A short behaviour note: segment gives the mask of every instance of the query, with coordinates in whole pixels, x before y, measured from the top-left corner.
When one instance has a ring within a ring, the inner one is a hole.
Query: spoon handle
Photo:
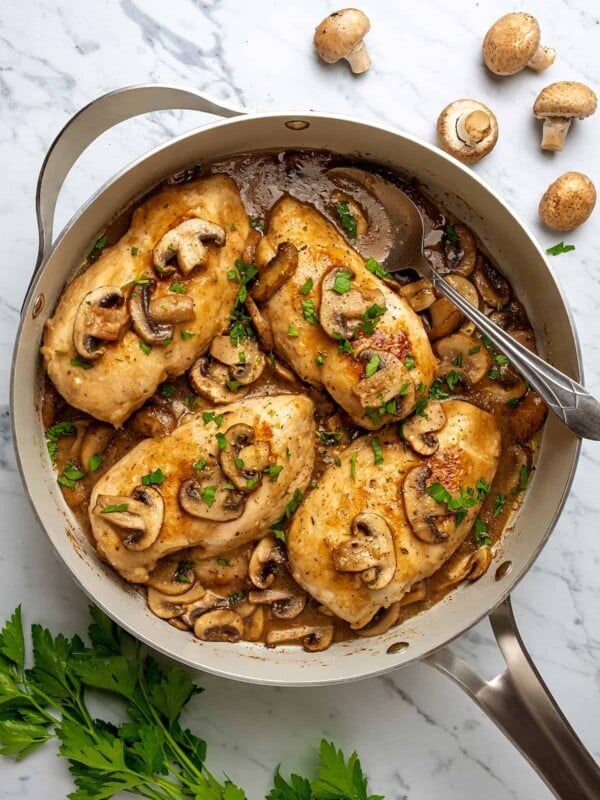
[[[418,271],[430,280],[438,291],[447,298],[471,321],[479,328],[504,355],[509,358],[512,364],[540,395],[549,407],[564,424],[572,431],[583,438],[600,440],[600,402],[581,385],[542,359],[508,334],[477,309],[437,273],[424,257]]]

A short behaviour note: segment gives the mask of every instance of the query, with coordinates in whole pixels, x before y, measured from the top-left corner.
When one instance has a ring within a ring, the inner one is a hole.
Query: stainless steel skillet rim
[[[56,249],[81,216],[107,188],[141,165],[148,159],[188,138],[213,129],[242,123],[246,120],[267,119],[283,121],[293,119],[320,120],[326,122],[338,120],[357,125],[366,130],[385,131],[393,136],[403,138],[430,153],[431,157],[447,161],[455,169],[463,172],[509,212],[516,225],[520,226],[544,262],[560,296],[571,325],[577,358],[577,367],[581,364],[579,346],[571,314],[563,293],[544,257],[543,252],[524,224],[486,184],[469,170],[427,143],[388,127],[366,122],[344,115],[295,112],[284,114],[276,111],[263,114],[252,114],[241,120],[219,121],[182,135],[163,144],[136,160],[112,178],[79,209],[58,238],[52,250]],[[293,686],[322,685],[343,682],[384,673],[400,665],[395,657],[389,656],[390,663],[384,667],[348,676],[294,681],[242,675],[223,669],[201,666],[208,672],[238,680],[258,683]],[[561,512],[570,488],[579,453],[580,442],[576,442],[574,449],[570,472],[550,525],[529,559],[517,573],[506,581],[506,587],[497,600],[499,604],[527,571],[545,543]],[[146,634],[140,634],[137,628],[118,616],[109,606],[90,595],[95,602],[127,629],[153,647],[198,669],[198,662],[174,652]],[[11,377],[11,422],[15,439],[19,469],[30,500],[43,527],[41,516],[30,490],[21,459],[20,444],[16,429],[14,399],[17,362],[15,357]],[[486,616],[492,608],[488,606],[462,629],[442,644],[438,644],[426,652],[417,655],[405,654],[401,660],[403,666],[423,658],[459,636]],[[37,280],[28,293],[25,306],[26,316],[22,318],[17,336],[16,355],[22,334],[23,325],[28,316],[37,285]],[[68,565],[77,581],[89,595],[89,590],[82,584],[77,571]],[[60,556],[59,541],[47,533]],[[256,148],[247,147],[248,151]]]

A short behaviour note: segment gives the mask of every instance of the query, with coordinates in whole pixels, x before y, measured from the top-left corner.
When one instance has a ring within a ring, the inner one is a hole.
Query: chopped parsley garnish
[[[226,383],[227,388],[233,393],[237,392],[239,389],[241,385],[239,381],[233,380],[227,380]]]
[[[187,341],[196,336],[196,333],[182,330],[181,332],[180,330],[180,336],[183,341]]]
[[[204,469],[207,465],[207,461],[206,458],[202,457],[192,465],[194,470],[200,471]]]
[[[264,233],[265,229],[265,225],[263,221],[259,218],[255,218],[250,220],[250,223],[251,227],[261,232],[262,233]]]
[[[429,398],[433,400],[439,400],[448,399],[449,395],[442,387],[442,383],[438,380],[434,380],[430,387],[429,394]]]
[[[507,401],[507,405],[513,409],[518,407],[520,402],[520,398],[512,398]]]
[[[450,370],[445,379],[446,382],[450,390],[453,391],[461,380],[461,375],[455,370]]]
[[[69,461],[65,467],[62,475],[57,478],[58,483],[72,490],[74,489],[77,481],[84,477],[86,473],[78,468],[72,461]]]
[[[356,466],[357,454],[353,453],[350,459],[350,474],[352,479],[355,480],[356,476]]]
[[[342,227],[347,231],[349,239],[355,239],[357,234],[357,223],[356,219],[351,212],[347,201],[343,201],[336,203],[335,210],[340,220]]]
[[[499,369],[496,367],[492,367],[488,372],[488,376],[489,380],[493,381],[497,381],[501,377]]]
[[[103,235],[97,239],[93,246],[93,250],[100,251],[107,245],[108,239],[106,235]]]
[[[414,415],[426,417],[427,415],[425,410],[428,404],[428,397],[419,397],[416,402],[414,411]]]
[[[386,307],[375,303],[368,308],[361,316],[361,321],[358,325],[353,335],[356,337],[360,331],[367,335],[374,333],[376,327],[381,317],[386,311]]]
[[[365,263],[365,268],[377,277],[383,279],[393,279],[393,276],[382,267],[374,258],[370,257]]]
[[[216,436],[217,441],[219,450],[223,450],[226,449],[227,445],[227,440],[225,434],[218,432]]]
[[[378,437],[374,436],[371,441],[372,446],[374,455],[374,464],[379,465],[384,463],[384,458],[381,443]]]
[[[246,481],[246,489],[249,490],[253,489],[259,481],[261,479],[258,477],[254,477],[249,479]]]
[[[299,290],[302,295],[308,295],[312,289],[314,285],[313,279],[309,277]]]
[[[235,464],[238,469],[241,470],[244,468],[244,462],[242,458],[236,456],[235,460]]]
[[[49,455],[52,461],[55,461],[58,453],[58,441],[63,438],[67,437],[76,436],[77,430],[71,421],[63,421],[54,424],[47,430],[46,435],[47,438],[46,443]]]
[[[351,343],[340,334],[335,332],[334,337],[338,343],[338,352],[341,354],[353,354],[354,352]]]
[[[217,427],[219,427],[223,424],[224,416],[222,415],[215,415],[215,411],[203,411],[202,414],[203,421],[205,425],[212,421],[214,422]]]
[[[380,427],[383,421],[382,416],[379,409],[369,405],[365,407],[365,412],[374,427]]]
[[[291,456],[291,452],[289,448],[289,447],[286,446],[286,452],[285,450],[286,459],[289,460],[290,460]]]
[[[283,530],[275,528],[271,528],[271,530],[276,539],[277,539],[284,542],[286,541],[285,533]]]
[[[233,593],[228,596],[228,600],[230,605],[234,605],[240,602],[245,599],[246,595],[245,591],[240,591]]]
[[[152,350],[152,345],[148,344],[140,339],[139,344],[139,346],[142,351],[146,356],[149,355]]]
[[[240,284],[239,288],[230,317],[232,323],[229,333],[232,344],[236,347],[240,340],[244,340],[253,336],[254,332],[250,318],[246,312],[244,306],[248,296],[248,291],[247,286],[255,277],[259,272],[254,264],[246,264],[240,259],[235,260],[235,268],[228,271],[228,278]]]
[[[520,468],[519,475],[519,482],[518,487],[519,491],[524,491],[528,488],[529,475],[529,471],[527,465],[522,464]]]
[[[506,496],[501,493],[497,493],[494,498],[493,517],[495,518],[501,515],[507,500]]]
[[[481,346],[479,345],[473,347],[468,350],[468,355],[473,355],[479,353],[481,349]]]
[[[334,444],[340,441],[344,434],[340,431],[334,431],[318,430],[317,433],[320,443],[327,446]]]
[[[160,388],[160,394],[166,398],[170,398],[174,396],[175,391],[175,387],[170,382],[164,382]]]
[[[381,359],[379,355],[376,353],[371,356],[365,368],[365,377],[369,378],[376,373],[379,367]]]
[[[94,364],[87,361],[78,356],[72,358],[70,362],[72,366],[80,368],[84,370],[88,370],[94,367]]]
[[[311,324],[317,324],[319,321],[317,316],[314,302],[312,299],[308,299],[301,302],[304,318]]]
[[[479,502],[482,502],[487,494],[489,494],[491,488],[489,484],[485,479],[481,478],[476,482],[475,487],[478,493],[478,498]]]
[[[170,284],[169,289],[170,292],[178,294],[186,294],[187,290],[186,286],[180,282],[174,282]]]
[[[575,250],[575,246],[569,244],[565,245],[563,240],[557,244],[553,246],[546,249],[546,253],[550,255],[554,256],[565,253]]]
[[[483,344],[486,349],[492,356],[496,357],[496,352],[492,343],[488,336],[484,334],[480,334],[480,338]]]
[[[293,324],[289,324],[288,328],[287,333],[289,337],[298,337],[299,333],[297,329]]]
[[[231,223],[230,226],[230,231],[234,232],[238,229],[237,228],[235,224],[236,223]]]
[[[342,462],[341,463],[341,459],[339,457],[335,457],[334,460],[334,464],[336,467],[340,467]]]
[[[146,486],[162,484],[165,481],[166,477],[160,468],[157,469],[141,477],[141,481],[142,485]]]
[[[147,273],[145,270],[142,274],[120,286],[121,289],[123,289],[133,285],[146,285],[151,283],[151,279],[147,277]]]
[[[167,337],[161,341],[161,345],[163,346],[167,346],[171,344],[173,341],[173,337]]]
[[[284,467],[281,465],[274,464],[276,465],[269,465],[263,472],[269,476],[270,482],[275,483],[278,479],[279,475]]]
[[[131,248],[131,255],[136,256],[137,256],[139,252],[139,248],[134,246],[134,247]]]
[[[344,294],[350,292],[352,288],[352,280],[355,278],[351,272],[345,270],[341,270],[337,272],[332,290],[339,294]]]
[[[489,530],[488,526],[483,519],[478,516],[475,520],[474,527],[474,535],[476,547],[491,545],[492,541],[488,534]]]
[[[124,503],[120,504],[112,504],[107,505],[104,509],[102,509],[100,513],[105,514],[126,512],[129,506],[128,503]]]
[[[507,357],[501,354],[499,354],[495,356],[495,358],[496,363],[500,366],[505,366],[509,364],[509,361]]]
[[[299,489],[295,489],[292,499],[286,504],[284,511],[284,515],[285,519],[290,519],[297,509],[302,498],[302,493]]]
[[[90,472],[96,472],[102,463],[103,459],[102,454],[98,453],[92,455],[89,461],[88,467]]]
[[[451,364],[458,367],[462,367],[463,356],[462,352],[459,352],[452,360]]]
[[[451,223],[447,223],[444,232],[443,237],[446,241],[453,242],[458,242],[459,238],[454,225]]]
[[[220,566],[227,567],[231,566],[229,561],[227,559],[223,558],[217,558],[217,564]]]
[[[202,500],[209,508],[213,505],[215,501],[216,491],[216,486],[206,486],[202,488],[201,493]]]
[[[478,493],[471,486],[466,489],[460,486],[458,496],[453,497],[447,489],[439,482],[435,482],[426,488],[427,494],[438,502],[445,504],[448,512],[455,512],[455,520],[457,525],[461,523],[465,518],[469,509],[479,504],[490,489],[485,480],[481,479],[477,483],[478,489]]]
[[[323,365],[324,361],[324,357],[322,353],[318,353],[318,354],[315,359],[315,363],[320,366],[321,365]]]
[[[414,356],[410,353],[408,353],[405,357],[404,361],[405,365],[408,370],[412,370],[416,368],[416,362]]]

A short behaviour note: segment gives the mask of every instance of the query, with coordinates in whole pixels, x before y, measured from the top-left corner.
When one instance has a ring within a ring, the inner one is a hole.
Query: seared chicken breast
[[[90,521],[98,552],[129,581],[145,582],[159,558],[184,548],[195,547],[195,557],[216,555],[233,549],[262,536],[270,526],[284,515],[289,503],[297,504],[310,479],[314,458],[315,427],[313,402],[304,396],[290,394],[249,399],[207,412],[191,415],[170,435],[162,439],[147,439],[138,444],[99,479],[90,498]]]
[[[273,334],[276,351],[300,377],[316,386],[323,386],[356,423],[368,429],[375,429],[392,420],[404,418],[414,409],[419,385],[424,393],[432,381],[436,362],[422,322],[404,299],[396,294],[368,269],[360,255],[350,247],[333,225],[313,207],[290,196],[283,196],[269,213],[267,230],[257,249],[256,261],[260,276],[254,293]],[[291,274],[273,294],[261,288],[278,268],[282,275]],[[294,270],[287,265],[297,262]]]
[[[448,421],[438,434],[439,450],[427,459],[415,454],[395,431],[387,430],[380,435],[381,453],[377,451],[379,440],[370,435],[357,439],[341,454],[341,467],[330,467],[296,513],[287,536],[289,560],[294,579],[319,602],[357,629],[366,625],[382,607],[386,608],[398,601],[419,581],[433,574],[450,558],[471,529],[483,498],[481,488],[492,484],[500,453],[500,433],[492,415],[464,401],[448,401],[442,404]],[[439,484],[454,498],[462,490],[470,498],[457,525],[456,511],[448,512],[446,506],[432,498],[426,489],[433,484]]]
[[[47,374],[67,403],[117,427],[150,397],[163,380],[184,373],[200,355],[207,351],[214,336],[224,331],[239,286],[226,275],[242,252],[250,225],[235,182],[229,176],[214,175],[182,185],[167,186],[135,210],[129,230],[114,246],[105,248],[94,263],[67,286],[52,318],[47,322],[42,350]]]

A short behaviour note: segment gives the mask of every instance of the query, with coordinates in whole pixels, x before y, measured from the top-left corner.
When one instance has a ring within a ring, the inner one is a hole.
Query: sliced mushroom
[[[244,264],[255,264],[255,259],[257,247],[262,237],[260,231],[255,228],[250,228],[246,240],[242,254],[242,260]]]
[[[227,488],[226,481],[219,471],[208,474],[200,480],[196,479],[189,479],[183,482],[179,490],[178,496],[181,507],[192,516],[218,522],[223,522],[239,518],[244,513],[245,503],[245,495],[238,491]]]
[[[241,386],[234,392],[227,386],[227,382],[232,380],[230,376],[230,368],[208,355],[204,355],[197,359],[188,372],[189,379],[196,392],[216,404],[227,404],[246,395],[247,389]]]
[[[151,297],[156,285],[155,281],[150,281],[142,285],[137,285],[130,295],[129,300],[129,308],[134,330],[141,339],[148,344],[161,344],[164,340],[173,337],[173,327],[171,323],[158,322],[151,317],[150,310]]]
[[[410,591],[405,594],[399,602],[401,608],[414,603],[421,602],[427,598],[427,582],[423,580],[413,585]]]
[[[187,295],[181,295],[171,293],[151,300],[149,304],[149,315],[156,323],[181,323],[190,321],[195,318],[194,305],[193,298]]]
[[[505,404],[519,399],[527,392],[528,384],[509,364],[501,366],[495,370],[498,376],[495,380],[491,380],[491,369],[488,373],[488,380],[483,388],[487,396],[499,403]]]
[[[366,366],[377,362],[376,371],[368,377],[362,378],[351,390],[357,396],[363,408],[379,408],[392,400],[396,400],[396,410],[392,416],[399,419],[410,413],[415,406],[416,398],[416,390],[409,371],[398,357],[389,352],[370,348],[366,348],[359,353],[359,360]]]
[[[333,549],[332,556],[335,569],[344,572],[360,572],[363,581],[369,589],[374,590],[382,589],[390,583],[393,578],[396,568],[396,559],[392,534],[390,527],[384,518],[378,514],[371,512],[364,512],[357,515],[352,522],[352,538]]]
[[[161,438],[166,436],[173,432],[177,424],[178,419],[170,408],[165,404],[159,404],[153,400],[150,400],[130,418],[128,426],[132,431],[145,437],[157,438]]]
[[[250,591],[248,595],[248,600],[252,603],[259,605],[270,605],[273,615],[279,618],[290,619],[299,615],[303,610],[307,601],[307,596],[295,585],[280,589],[269,588],[262,591]]]
[[[254,491],[262,484],[262,471],[268,467],[271,451],[268,442],[255,440],[254,429],[250,426],[239,422],[225,431],[227,446],[219,452],[219,459],[222,471],[236,488],[245,493]]]
[[[181,618],[177,617],[176,618],[172,618],[168,620],[168,624],[180,631],[189,631],[189,626],[185,624]]]
[[[450,371],[456,371],[467,388],[477,383],[485,377],[491,365],[491,358],[488,352],[479,339],[459,332],[438,340],[434,346],[434,351],[440,359],[441,363],[436,371],[436,377],[441,379],[446,377]]]
[[[445,281],[451,285],[457,291],[472,305],[477,309],[479,306],[479,297],[476,289],[470,281],[464,276],[456,274],[451,274],[444,277]]]
[[[266,643],[269,647],[280,643],[291,642],[301,642],[305,650],[311,652],[318,652],[326,650],[332,643],[334,632],[334,625],[301,625],[287,628],[278,629],[274,629],[268,632],[266,639]]]
[[[259,589],[267,589],[272,585],[275,579],[275,574],[285,561],[285,553],[281,544],[274,536],[269,535],[262,538],[256,545],[251,556],[249,564],[248,575],[253,584]]]
[[[548,412],[548,408],[545,403],[537,392],[530,389],[515,409],[512,409],[510,413],[510,425],[517,442],[526,443],[530,441],[535,434],[540,429],[544,422]]]
[[[124,531],[122,538],[124,546],[129,550],[140,551],[148,549],[157,539],[164,520],[164,500],[159,490],[151,486],[137,486],[130,496],[116,496],[99,494],[96,499],[96,503],[92,513],[102,517],[112,525]]]
[[[129,324],[129,315],[125,302],[125,298],[121,289],[115,286],[102,286],[86,294],[83,299],[76,313],[73,326],[73,344],[78,354],[87,361],[95,361],[102,357],[105,351],[100,342],[115,341],[121,338]]]
[[[352,270],[342,267],[333,267],[324,276],[321,282],[321,299],[319,311],[319,317],[321,325],[327,334],[334,339],[352,337],[366,312],[375,305],[385,308],[385,296],[379,288],[362,287],[359,291],[352,283],[350,290],[340,294],[335,288],[336,280],[339,275],[345,273],[350,275],[350,281],[354,280],[355,274]]]
[[[162,276],[173,272],[168,265],[176,255],[179,269],[186,276],[191,273],[193,269],[199,266],[206,266],[208,257],[208,250],[203,242],[212,241],[218,246],[223,246],[226,238],[225,231],[219,225],[202,218],[193,218],[183,222],[163,235],[153,252],[153,261],[158,274]]]
[[[399,293],[406,299],[413,310],[418,313],[426,310],[435,302],[436,298],[432,283],[428,280],[424,278],[419,280],[410,282],[400,287]]]
[[[355,628],[351,626],[355,631],[357,635],[363,638],[368,638],[384,634],[398,621],[400,609],[400,603],[396,602],[386,609],[382,608],[372,619],[369,623],[359,628]]]
[[[402,436],[414,451],[422,455],[429,456],[438,451],[439,443],[438,437],[433,434],[442,429],[446,423],[447,417],[442,404],[436,401],[430,401],[427,406],[425,415],[414,415],[402,423]]]
[[[477,261],[477,265],[472,277],[474,284],[483,300],[488,306],[496,309],[500,308],[508,303],[510,298],[510,285],[506,280],[490,262],[482,256],[478,256]]]
[[[275,345],[273,334],[269,324],[260,311],[252,297],[248,296],[245,302],[246,311],[247,310],[258,338],[264,350],[271,353],[274,349]]]
[[[203,641],[236,643],[241,639],[244,629],[244,623],[237,613],[230,609],[222,609],[208,612],[197,618],[194,624],[194,634]]]
[[[198,617],[210,611],[229,608],[229,601],[227,597],[217,594],[210,590],[206,590],[203,595],[199,599],[183,608],[182,620],[191,628]]]
[[[203,586],[197,581],[194,585],[182,594],[175,596],[163,593],[154,588],[149,587],[147,593],[148,604],[152,612],[157,616],[163,619],[167,619],[182,616],[186,610],[186,606],[202,599],[206,592]]]
[[[451,586],[459,583],[465,580],[474,581],[480,578],[488,569],[492,560],[492,552],[490,547],[486,545],[465,556],[458,556],[452,559],[446,566],[444,578],[442,582],[443,587]]]
[[[230,368],[229,373],[230,380],[233,380],[244,386],[252,384],[261,376],[265,365],[265,359],[255,339],[247,339],[235,346],[227,334],[213,337],[210,349],[210,355]]]
[[[258,303],[267,302],[287,281],[294,273],[298,266],[298,252],[295,246],[289,242],[283,242],[278,245],[275,256],[261,269],[257,281],[251,291],[252,298]]]
[[[85,471],[90,471],[90,463],[93,457],[102,454],[111,440],[115,437],[116,431],[112,426],[100,423],[96,423],[88,427],[82,437],[79,450],[79,461]]]
[[[250,618],[245,621],[245,626],[244,639],[253,642],[259,641],[263,634],[264,629],[265,617],[264,607],[257,607]]]
[[[402,492],[407,518],[416,537],[425,543],[436,544],[446,539],[448,535],[435,520],[442,517],[446,517],[448,513],[445,505],[433,499],[426,490],[426,482],[431,475],[431,470],[427,465],[414,467],[408,472],[402,486]]]
[[[177,554],[161,559],[148,578],[147,585],[162,594],[170,596],[183,596],[196,584],[196,578],[192,563],[184,558],[186,557],[179,552]]]

